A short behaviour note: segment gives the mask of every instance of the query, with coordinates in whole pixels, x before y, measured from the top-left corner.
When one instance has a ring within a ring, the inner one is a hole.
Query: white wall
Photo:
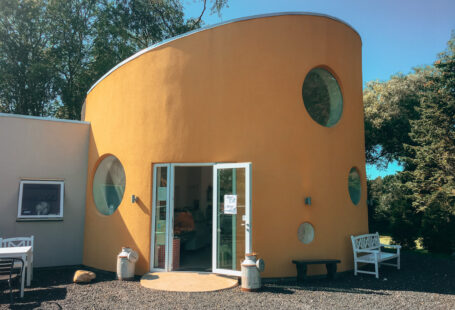
[[[89,123],[83,122],[53,120],[4,114],[0,113],[0,238],[35,235],[34,262],[35,267],[82,264],[83,238],[88,148],[88,142],[90,127]],[[62,221],[17,221],[17,214],[20,179],[61,179],[65,182],[64,205],[64,216]]]

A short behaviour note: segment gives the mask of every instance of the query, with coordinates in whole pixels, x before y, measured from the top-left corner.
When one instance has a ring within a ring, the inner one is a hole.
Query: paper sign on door
[[[237,214],[237,195],[224,195],[224,214]]]

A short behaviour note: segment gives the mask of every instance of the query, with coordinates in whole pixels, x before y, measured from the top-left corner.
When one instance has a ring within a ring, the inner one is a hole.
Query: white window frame
[[[64,193],[64,181],[37,180],[21,180],[20,183],[17,218],[20,219],[50,219],[48,218],[57,219],[63,219]],[[60,211],[58,215],[22,215],[21,213],[22,209],[23,189],[24,184],[45,184],[60,185]]]

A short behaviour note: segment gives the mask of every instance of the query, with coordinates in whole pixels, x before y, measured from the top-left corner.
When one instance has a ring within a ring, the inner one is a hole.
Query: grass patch
[[[389,245],[393,244],[393,240],[391,236],[380,235],[380,243],[384,244]],[[423,248],[422,242],[421,238],[415,239],[416,251],[421,252],[423,251],[424,252],[428,253],[428,251]]]
[[[416,248],[412,250],[404,249],[404,251],[407,251],[419,254],[430,255],[434,256],[435,257],[444,258],[455,259],[454,257],[448,254],[440,253],[431,253],[426,249],[424,249],[421,238],[417,238],[419,239],[415,240]],[[380,235],[380,243],[383,244],[389,245],[394,244],[391,236],[384,235]]]

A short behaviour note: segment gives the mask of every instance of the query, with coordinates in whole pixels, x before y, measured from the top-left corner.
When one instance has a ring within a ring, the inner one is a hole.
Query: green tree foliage
[[[393,175],[382,178],[378,177],[377,179],[368,181],[368,193],[369,223],[370,231],[378,231],[384,234],[391,235],[394,242],[399,244],[406,248],[411,249],[416,248],[415,240],[419,237],[420,229],[420,217],[412,207],[412,201],[410,197],[410,190],[403,184],[402,175]]]
[[[376,82],[369,85],[364,94],[366,114],[367,155],[371,163],[386,162],[398,158],[404,165],[404,171],[394,176],[379,178],[368,183],[370,228],[391,234],[395,242],[410,248],[415,247],[414,240],[418,237],[422,238],[424,247],[433,252],[444,252],[451,253],[455,251],[455,34],[452,34],[447,50],[441,54],[438,61],[431,67],[424,70],[415,70],[412,74],[395,76],[389,81],[381,83]]]
[[[76,119],[80,118],[81,103],[83,103],[86,92],[93,80],[89,68],[93,58],[91,54],[91,41],[96,35],[92,27],[96,16],[95,12],[96,0],[50,0],[45,13],[52,31],[48,34],[52,45],[52,55],[55,72],[56,88],[56,94],[62,103],[56,115],[57,117],[62,118]]]
[[[1,0],[0,5],[0,112],[24,114],[37,116],[52,115],[55,111],[55,89],[56,75],[52,60],[52,50],[49,35],[51,29],[45,17],[45,9],[48,4],[45,0],[26,1],[14,0]]]
[[[0,5],[0,112],[47,116],[56,116],[62,118],[79,119],[81,109],[86,93],[91,85],[116,64],[138,51],[155,43],[200,27],[202,23],[202,17],[209,7],[210,12],[220,14],[222,8],[227,6],[227,0],[199,0],[203,6],[199,16],[192,18],[185,18],[183,11],[183,0],[1,0]]]
[[[435,72],[427,79],[422,95],[421,105],[416,109],[420,115],[418,119],[411,121],[411,127],[410,136],[413,143],[407,146],[408,154],[404,159],[412,169],[407,173],[409,179],[406,185],[412,192],[413,198],[413,206],[422,216],[422,235],[424,246],[431,251],[442,252],[450,252],[455,251],[455,32],[448,44],[448,50],[441,54],[435,65]]]
[[[410,121],[418,118],[420,113],[415,109],[420,103],[420,98],[423,87],[427,77],[431,72],[431,68],[415,68],[413,73],[407,75],[399,74],[392,76],[390,80],[384,82],[374,81],[367,83],[364,93],[365,125],[365,138],[366,158],[368,163],[383,166],[392,161],[397,160],[404,155],[404,144],[411,144],[412,142],[409,136],[411,126]]]

